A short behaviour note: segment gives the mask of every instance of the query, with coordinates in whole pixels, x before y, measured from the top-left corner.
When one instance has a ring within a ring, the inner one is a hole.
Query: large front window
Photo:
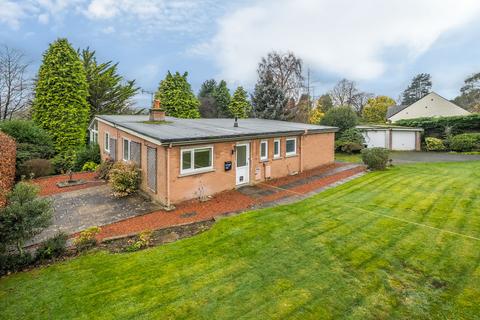
[[[185,174],[205,171],[213,169],[213,147],[201,147],[203,148],[181,149],[181,174]]]

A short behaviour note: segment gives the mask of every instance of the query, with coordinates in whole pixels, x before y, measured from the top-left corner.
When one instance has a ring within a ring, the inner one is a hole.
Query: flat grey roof
[[[370,125],[360,125],[356,126],[357,129],[362,130],[368,131],[369,130],[388,130],[393,129],[391,130],[408,131],[424,131],[423,128],[409,127],[403,126],[387,125],[374,124]]]
[[[337,132],[338,128],[334,127],[282,121],[250,118],[246,119],[238,119],[239,127],[234,127],[234,119],[184,119],[169,117],[166,118],[164,123],[148,123],[149,115],[99,115],[95,118],[106,121],[122,128],[128,129],[144,136],[155,139],[163,143],[193,143],[204,140],[240,140],[248,138],[261,136],[265,137],[279,135],[292,135],[306,133]]]

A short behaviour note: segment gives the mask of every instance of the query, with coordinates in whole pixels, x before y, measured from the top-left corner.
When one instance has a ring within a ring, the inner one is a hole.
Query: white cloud
[[[28,8],[25,4],[20,3],[6,0],[0,0],[0,22],[7,25],[13,29],[18,29],[20,25],[20,21],[26,16]]]
[[[404,53],[404,59],[412,59],[422,54],[444,33],[466,24],[480,13],[480,2],[475,0],[367,0],[363,1],[347,0],[299,0],[293,1],[281,0],[260,2],[237,10],[219,20],[219,30],[211,42],[195,47],[193,52],[210,48],[209,53],[213,55],[222,71],[221,76],[228,80],[250,83],[255,79],[257,64],[261,57],[272,50],[285,51],[293,51],[315,70],[321,70],[358,80],[376,78],[384,72],[387,66],[383,54],[389,49]]]
[[[44,14],[40,14],[38,17],[38,21],[42,24],[48,24],[49,22],[49,14],[45,13]]]

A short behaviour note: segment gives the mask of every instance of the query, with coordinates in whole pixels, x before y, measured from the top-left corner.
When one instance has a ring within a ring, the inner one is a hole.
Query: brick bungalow
[[[157,201],[167,206],[186,200],[206,196],[245,185],[255,184],[270,179],[292,175],[334,162],[334,134],[338,128],[317,125],[260,119],[241,119],[237,122],[233,119],[184,119],[165,117],[165,113],[159,109],[159,102],[155,101],[157,106],[150,110],[150,116],[138,115],[100,115],[95,117],[90,126],[90,140],[100,145],[102,160],[110,158],[116,161],[133,161],[140,167],[142,174],[141,189]]]

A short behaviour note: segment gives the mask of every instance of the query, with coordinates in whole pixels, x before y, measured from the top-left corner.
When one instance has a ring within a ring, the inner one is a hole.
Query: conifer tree
[[[88,88],[85,71],[77,53],[66,39],[59,39],[52,43],[44,54],[42,64],[39,69],[37,82],[36,82],[32,116],[35,122],[49,133],[53,139],[56,151],[60,154],[77,149],[85,144],[86,131],[89,117],[89,106],[87,101],[88,93]]]
[[[199,107],[199,102],[192,91],[191,87],[187,80],[188,73],[186,72],[182,75],[178,72],[172,75],[169,70],[165,79],[161,81],[158,89],[155,95],[155,98],[160,100],[162,108],[165,110],[167,115],[170,116],[180,118],[200,118]]]
[[[258,118],[278,120],[286,120],[287,116],[286,112],[286,108],[288,100],[285,95],[282,89],[275,83],[271,77],[263,79],[260,78],[255,87],[253,97],[252,95],[253,115]]]
[[[216,110],[217,108],[218,116],[216,117],[222,118],[231,117],[232,115],[229,109],[229,105],[231,100],[231,96],[226,83],[224,80],[221,80],[213,93],[213,96],[215,100]]]
[[[234,93],[233,97],[232,98],[228,107],[230,114],[234,117],[243,118],[247,118],[249,115],[251,110],[251,106],[249,100],[248,102],[247,93],[242,86],[239,86]]]
[[[412,80],[410,85],[405,90],[402,94],[402,105],[410,105],[419,100],[425,96],[431,91],[432,83],[430,74],[426,73],[422,73],[415,76]]]

